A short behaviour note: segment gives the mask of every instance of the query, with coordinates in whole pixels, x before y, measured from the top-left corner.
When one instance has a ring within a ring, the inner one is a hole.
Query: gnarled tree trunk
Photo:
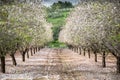
[[[90,56],[90,49],[88,49],[88,56],[90,59],[91,54]]]
[[[85,49],[84,47],[83,51],[84,57],[85,55]]]
[[[27,50],[27,58],[29,58],[29,50]]]
[[[25,62],[25,53],[27,52],[23,51],[22,56],[22,61]]]
[[[81,56],[81,48],[79,48],[79,53]]]
[[[33,48],[34,54],[36,53],[35,48]]]
[[[1,56],[0,59],[1,57],[1,70],[4,74],[6,72],[5,67],[5,56]]]
[[[77,46],[77,53],[79,53],[79,48]]]
[[[37,47],[35,48],[36,52],[38,51]]]
[[[33,53],[32,48],[30,48],[31,56],[33,56]]]
[[[120,73],[120,56],[117,56],[117,73]]]
[[[95,58],[95,62],[97,62],[97,53],[98,52],[94,51]]]
[[[105,67],[106,67],[106,61],[105,50],[102,55],[102,66]]]
[[[16,66],[17,64],[14,54],[9,55],[11,56],[13,64],[14,65]]]
[[[26,52],[27,54],[27,58],[29,58],[29,50],[28,48]]]

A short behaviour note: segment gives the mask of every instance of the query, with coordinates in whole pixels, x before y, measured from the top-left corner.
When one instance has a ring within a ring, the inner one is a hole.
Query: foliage
[[[45,18],[44,17],[44,11],[41,5],[33,4],[23,3],[19,3],[21,4],[13,5],[6,5],[0,6],[0,11],[2,14],[0,16],[0,47],[0,55],[3,56],[7,55],[5,54],[12,51],[16,49],[22,50],[22,51],[26,49],[27,48],[34,46],[35,47],[42,46],[46,43],[52,40],[52,34],[51,27],[52,25],[46,22]],[[4,55],[3,54],[4,52]]]
[[[61,42],[57,41],[53,41],[49,43],[48,42],[48,47],[53,48],[67,48],[67,45]]]
[[[54,4],[50,6],[52,7],[48,10],[52,12],[53,11],[60,9],[69,8],[73,8],[73,6],[71,2],[66,2],[68,1],[62,2],[63,1],[59,1],[56,3],[52,3]]]
[[[67,17],[68,16],[71,9],[65,8],[67,9],[60,9],[54,12],[48,12],[48,14],[47,18],[46,18],[48,22],[53,24],[53,25],[52,29],[54,34],[53,35],[54,40],[57,40],[59,35],[59,33],[62,27],[65,23],[65,21]]]
[[[60,35],[59,40],[66,43],[74,46],[78,46],[93,47],[92,49],[99,51],[102,49],[109,50],[115,53],[116,53],[116,55],[120,53],[119,50],[118,45],[119,47],[119,34],[120,26],[119,28],[120,20],[120,6],[119,2],[115,1],[117,2],[102,1],[104,0],[98,1],[93,1],[91,0],[86,2],[84,1],[80,3],[73,11],[71,15],[67,18],[67,22],[64,28],[60,33]]]
[[[54,3],[51,8],[47,8],[47,17],[46,18],[48,22],[53,24],[53,27],[52,28],[54,41],[50,43],[49,42],[49,47],[59,47],[64,43],[60,43],[58,42],[59,32],[60,32],[62,27],[65,23],[67,21],[65,21],[67,17],[68,16],[70,11],[71,11],[71,8],[63,7],[62,9],[60,8],[56,9],[58,8],[54,9],[53,8],[54,5],[54,8],[58,6],[59,3],[61,4],[59,5],[64,5],[67,3],[65,2],[66,3],[62,2],[63,3],[60,2],[57,3]]]

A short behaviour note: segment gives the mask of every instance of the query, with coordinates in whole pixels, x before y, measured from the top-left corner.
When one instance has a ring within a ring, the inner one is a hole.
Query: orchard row
[[[16,4],[12,3],[14,4],[10,4],[2,5],[0,7],[0,51],[1,65],[1,69],[4,74],[5,72],[5,58],[8,53],[12,58],[14,66],[15,64],[16,66],[15,56],[14,56],[17,50],[18,51],[21,53],[23,59],[21,60],[25,61],[25,56],[28,51],[31,50],[31,52],[34,51],[34,53],[42,47],[47,43],[50,41],[52,41],[52,33],[51,29],[52,25],[46,22],[45,17],[46,12],[45,11],[44,7],[40,4],[30,3],[22,3]]]
[[[81,3],[77,6],[75,8],[71,13],[67,19],[66,25],[65,26],[61,32],[60,31],[59,41],[63,42],[69,45],[70,48],[77,48],[81,50],[82,48],[85,52],[87,50],[89,54],[89,56],[91,51],[95,54],[95,58],[96,58],[98,53],[101,53],[103,56],[103,67],[105,67],[105,58],[108,53],[112,53],[115,57],[117,60],[117,72],[120,73],[120,4],[119,0],[113,0],[115,1],[109,0],[83,0],[85,1],[81,1]],[[97,61],[97,59],[94,60]]]

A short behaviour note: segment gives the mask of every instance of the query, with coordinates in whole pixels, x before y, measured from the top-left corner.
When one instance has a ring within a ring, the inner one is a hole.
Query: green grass
[[[61,15],[53,18],[54,17],[47,17],[47,20],[48,22],[53,24],[53,28],[55,26],[63,26],[65,23],[65,21],[69,13],[70,12],[60,12]],[[54,14],[53,13],[53,15],[54,15]]]
[[[61,42],[57,41],[53,41],[49,43],[48,46],[48,47],[53,48],[66,48],[67,46],[67,45]]]
[[[58,41],[59,33],[61,29],[61,27],[63,27],[65,25],[67,16],[69,15],[70,11],[71,10],[66,9],[68,10],[63,9],[65,10],[58,10],[54,12],[48,12],[48,14],[46,18],[47,22],[52,23],[53,27],[52,26],[53,34],[54,41],[51,42],[47,45],[51,48],[63,48],[67,47],[67,45]]]
[[[49,18],[48,21],[49,22],[53,24],[53,26],[62,26],[65,22],[65,18],[63,17],[64,18],[59,18],[53,19]]]

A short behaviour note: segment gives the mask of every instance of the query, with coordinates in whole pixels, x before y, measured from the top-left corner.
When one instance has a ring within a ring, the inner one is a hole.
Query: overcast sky
[[[72,4],[77,4],[78,2],[78,0],[42,0],[43,5],[48,6],[52,5],[54,2],[63,1],[68,1],[74,3]]]

